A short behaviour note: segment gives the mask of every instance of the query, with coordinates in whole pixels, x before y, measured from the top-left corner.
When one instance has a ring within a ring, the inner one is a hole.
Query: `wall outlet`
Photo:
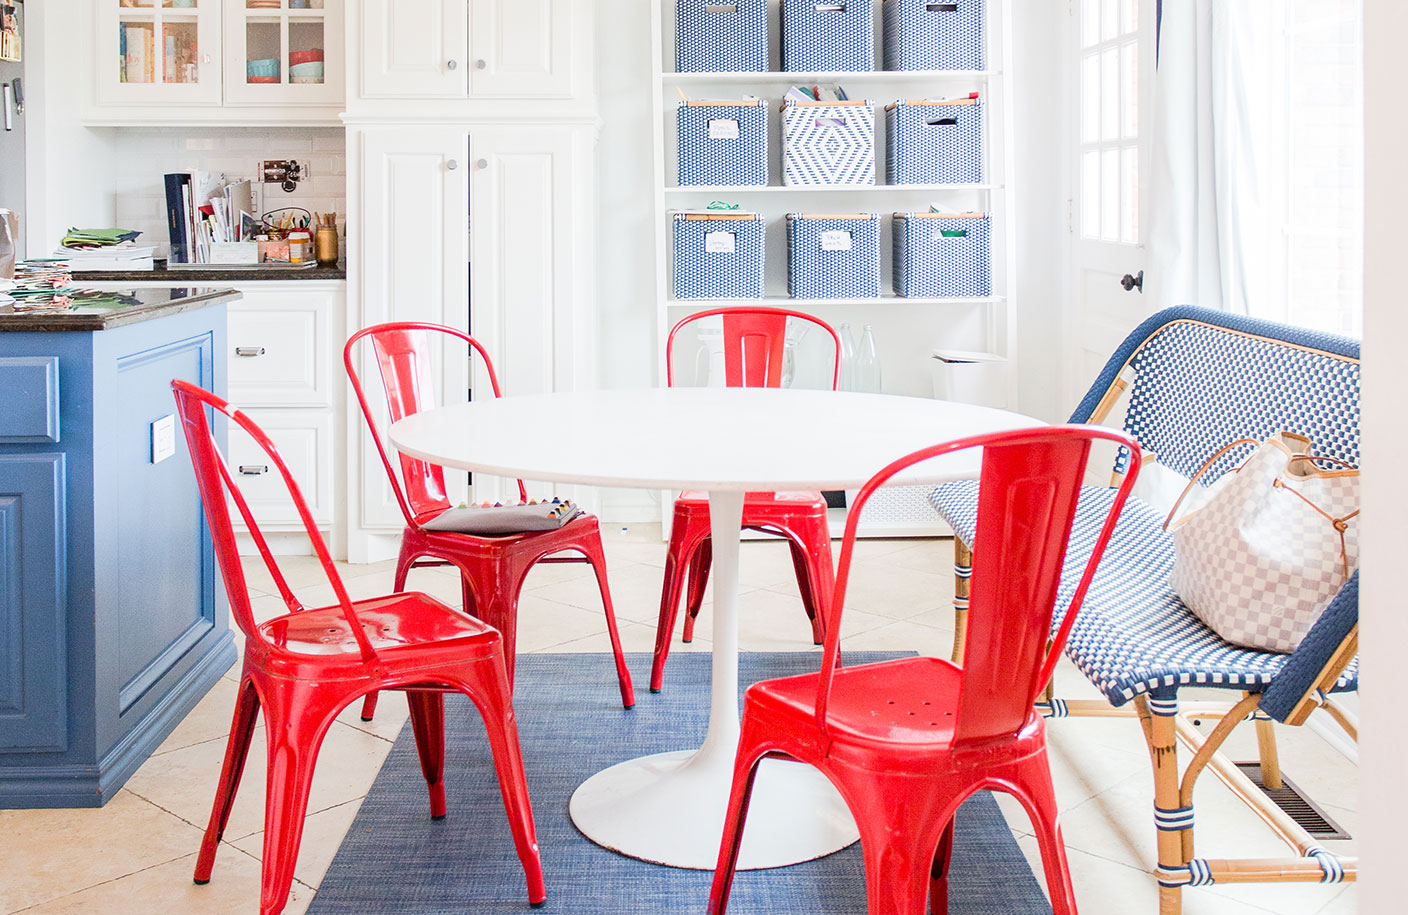
[[[157,464],[174,455],[176,450],[175,435],[175,414],[168,414],[150,424],[151,463]]]

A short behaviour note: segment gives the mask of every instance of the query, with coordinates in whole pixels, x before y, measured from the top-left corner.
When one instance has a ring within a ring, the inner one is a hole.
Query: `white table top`
[[[531,480],[612,486],[736,491],[857,488],[897,456],[958,437],[1038,425],[1042,422],[1017,413],[923,398],[804,390],[749,388],[658,388],[577,392],[502,398],[438,408],[393,423],[389,437],[401,452],[445,466]],[[979,454],[975,450],[919,465],[894,479],[895,483],[926,483],[977,476]]]

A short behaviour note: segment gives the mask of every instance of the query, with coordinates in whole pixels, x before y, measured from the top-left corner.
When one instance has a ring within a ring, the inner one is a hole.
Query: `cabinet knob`
[[[201,61],[205,64],[210,64],[212,60],[211,54],[204,54]]]
[[[485,70],[487,67],[487,61],[484,59],[477,59],[475,63],[476,69],[481,70]]]
[[[267,473],[269,469],[268,465],[239,465],[239,474],[252,476]]]
[[[457,69],[458,64],[456,60],[452,59],[447,61],[447,69],[453,71]]]
[[[476,161],[476,167],[482,170],[487,169],[488,165],[487,159],[481,158]]]
[[[261,346],[240,346],[235,348],[236,356],[245,357],[255,357],[264,355],[266,351],[265,347]]]
[[[451,159],[447,161],[447,168],[450,170],[456,170],[458,167],[458,161],[455,159]]]

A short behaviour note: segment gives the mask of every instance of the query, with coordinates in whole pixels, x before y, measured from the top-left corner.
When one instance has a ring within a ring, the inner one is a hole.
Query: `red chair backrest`
[[[923,449],[894,461],[865,484],[850,507],[831,610],[817,704],[818,723],[823,729],[831,680],[839,658],[840,621],[859,520],[863,506],[873,492],[901,470],[934,457],[981,446],[983,453],[963,670],[954,743],[974,743],[1015,734],[1031,714],[1032,705],[1050,677],[1139,469],[1139,450],[1125,433],[1096,426],[1053,426],[977,436]],[[1098,438],[1131,448],[1131,467],[1119,488],[1055,638],[1051,637],[1050,626],[1091,443]]]
[[[206,410],[209,406],[246,430],[278,470],[365,660],[373,662],[377,656],[362,628],[346,590],[301,491],[273,442],[250,418],[218,396],[178,378],[172,386],[204,508],[236,624],[249,639],[270,644],[255,622],[225,492],[229,492],[290,613],[304,609],[286,582],[253,515],[213,437]]]
[[[673,386],[673,368],[672,359],[675,336],[685,326],[705,318],[722,315],[726,387],[779,387],[781,383],[785,351],[787,319],[792,318],[807,321],[823,328],[832,339],[834,347],[833,391],[839,386],[841,367],[841,342],[834,329],[827,323],[802,312],[762,306],[749,307],[727,307],[702,311],[683,318],[673,327],[668,337],[666,351],[667,385]]]
[[[492,362],[483,346],[471,336],[454,328],[425,322],[395,322],[371,326],[352,334],[344,348],[344,364],[377,449],[408,525],[415,526],[449,507],[442,468],[430,462],[400,454],[401,476],[396,473],[374,418],[354,362],[353,348],[364,337],[370,337],[382,380],[392,423],[436,406],[430,354],[430,333],[436,333],[462,341],[483,359],[494,397],[500,396],[500,388]],[[526,502],[526,488],[519,480],[520,497]]]

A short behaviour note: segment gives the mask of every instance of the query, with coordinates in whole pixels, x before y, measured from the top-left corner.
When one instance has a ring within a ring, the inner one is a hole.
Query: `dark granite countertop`
[[[335,266],[304,268],[281,267],[277,265],[239,268],[219,265],[205,265],[168,269],[165,260],[157,259],[155,269],[148,271],[73,271],[75,285],[85,282],[171,282],[179,285],[195,281],[206,282],[241,283],[251,281],[327,280],[346,280],[346,262],[340,262]]]
[[[39,332],[98,331],[160,318],[217,304],[238,300],[242,294],[232,289],[220,288],[170,287],[99,292],[76,290],[70,295],[70,305],[62,311],[16,311],[13,305],[0,306],[0,332]]]

